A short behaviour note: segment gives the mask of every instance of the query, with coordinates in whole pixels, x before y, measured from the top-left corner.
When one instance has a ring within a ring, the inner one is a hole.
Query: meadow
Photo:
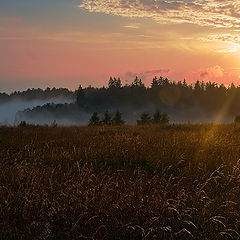
[[[30,126],[10,128],[4,127],[0,128],[0,239],[102,239],[106,240],[143,239],[240,239],[240,126],[235,124],[227,125],[189,125],[167,125],[107,127],[36,127]]]

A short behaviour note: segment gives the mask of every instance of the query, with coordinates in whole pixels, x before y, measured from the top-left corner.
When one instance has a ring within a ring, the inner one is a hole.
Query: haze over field
[[[55,99],[43,100],[39,100],[35,99],[37,100],[28,101],[24,101],[18,100],[12,101],[5,103],[0,104],[0,125],[3,124],[12,125],[14,124],[15,116],[18,111],[22,111],[28,108],[33,108],[38,106],[42,106],[50,102],[51,103],[59,104],[60,103],[69,103],[72,101],[68,99]]]

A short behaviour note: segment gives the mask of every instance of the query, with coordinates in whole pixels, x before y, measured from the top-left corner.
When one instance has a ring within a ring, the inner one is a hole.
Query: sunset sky
[[[66,87],[74,89],[80,84],[98,86],[106,85],[110,76],[120,76],[123,82],[131,82],[136,75],[140,76],[148,86],[153,76],[164,76],[176,81],[186,78],[187,82],[191,83],[197,80],[212,81],[228,84],[233,83],[240,85],[240,0],[165,0],[40,0],[8,0],[0,2],[0,91],[22,90],[34,87]]]

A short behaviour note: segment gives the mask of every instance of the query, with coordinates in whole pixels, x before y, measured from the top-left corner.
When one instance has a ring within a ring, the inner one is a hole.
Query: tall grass
[[[240,129],[238,125],[173,125],[167,126],[111,127],[34,127],[0,128],[0,239],[6,239],[189,239],[240,239]]]

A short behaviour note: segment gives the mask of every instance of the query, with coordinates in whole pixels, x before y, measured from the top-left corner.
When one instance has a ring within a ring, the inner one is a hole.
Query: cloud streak
[[[180,1],[174,0],[133,0],[83,0],[79,7],[87,10],[91,12],[102,13],[118,16],[138,18],[150,18],[160,23],[190,23],[205,26],[211,26],[224,28],[239,29],[240,27],[240,2],[237,0],[228,1],[230,0],[185,0]]]

